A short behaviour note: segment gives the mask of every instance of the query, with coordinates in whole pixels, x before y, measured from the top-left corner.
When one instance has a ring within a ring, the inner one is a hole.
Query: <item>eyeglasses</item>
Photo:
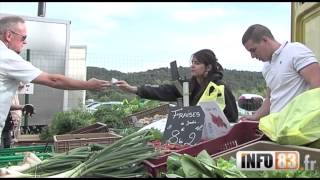
[[[23,35],[14,31],[10,30],[10,32],[11,32],[22,37],[21,40],[21,41],[25,41],[27,37],[27,35]]]

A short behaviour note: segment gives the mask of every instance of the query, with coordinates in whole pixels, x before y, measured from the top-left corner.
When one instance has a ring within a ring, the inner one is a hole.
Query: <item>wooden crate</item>
[[[27,134],[25,135],[19,135],[17,138],[17,142],[14,143],[13,147],[20,146],[25,146],[42,145],[46,145],[50,144],[49,145],[53,144],[53,141],[47,140],[40,140],[39,134]]]
[[[85,146],[89,145],[94,143],[107,145],[112,143],[122,138],[122,136],[118,135],[117,134],[108,132],[109,133],[97,133],[77,134],[72,134],[56,135],[52,138],[54,138],[54,144],[55,152],[59,153],[67,151],[78,147]]]
[[[69,134],[77,134],[94,133],[104,133],[109,131],[107,125],[103,123],[99,122],[97,122],[93,124],[80,129],[75,130],[68,133]]]

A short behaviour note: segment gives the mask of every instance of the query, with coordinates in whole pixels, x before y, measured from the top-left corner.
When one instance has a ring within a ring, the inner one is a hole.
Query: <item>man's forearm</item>
[[[53,79],[52,77],[52,87],[59,89],[75,90],[80,89],[90,89],[89,84],[89,82],[87,81],[78,80],[69,78],[61,75],[57,75],[57,73]]]
[[[50,74],[43,72],[37,77],[33,80],[30,82],[43,85],[59,89],[70,90],[103,90],[111,86],[110,82],[108,81],[92,78],[87,81],[85,80],[78,80],[71,78],[58,74]]]
[[[257,120],[258,120],[263,117],[269,114],[270,112],[270,99],[268,98],[266,98],[263,103],[261,107],[258,109],[254,115]]]
[[[22,105],[11,105],[10,110],[22,110],[24,106]]]

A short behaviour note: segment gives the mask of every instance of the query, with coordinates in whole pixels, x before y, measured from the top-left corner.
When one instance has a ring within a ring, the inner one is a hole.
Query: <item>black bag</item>
[[[11,132],[13,128],[13,124],[14,126],[12,119],[11,113],[9,111],[7,118],[5,122],[5,125],[2,131],[1,138],[2,138],[1,142],[3,147],[6,148],[10,148],[12,139]]]

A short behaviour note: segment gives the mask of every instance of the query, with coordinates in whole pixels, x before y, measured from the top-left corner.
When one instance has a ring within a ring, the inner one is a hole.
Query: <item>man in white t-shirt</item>
[[[18,16],[8,16],[0,19],[0,135],[10,108],[12,98],[15,94],[20,83],[31,83],[39,84],[59,89],[72,90],[103,90],[111,86],[110,82],[93,78],[87,81],[77,80],[58,74],[50,74],[42,71],[23,59],[19,54],[26,43],[27,33],[26,25],[24,19]]]
[[[303,44],[297,42],[291,43],[286,42],[281,44],[275,40],[270,30],[266,27],[260,24],[256,24],[249,27],[244,34],[242,38],[242,43],[246,49],[250,52],[252,58],[255,58],[261,61],[265,62],[262,72],[264,78],[265,78],[267,86],[267,95],[262,105],[255,114],[241,118],[241,120],[258,120],[270,113],[279,112],[296,96],[307,90],[320,87],[320,66],[313,52]]]

